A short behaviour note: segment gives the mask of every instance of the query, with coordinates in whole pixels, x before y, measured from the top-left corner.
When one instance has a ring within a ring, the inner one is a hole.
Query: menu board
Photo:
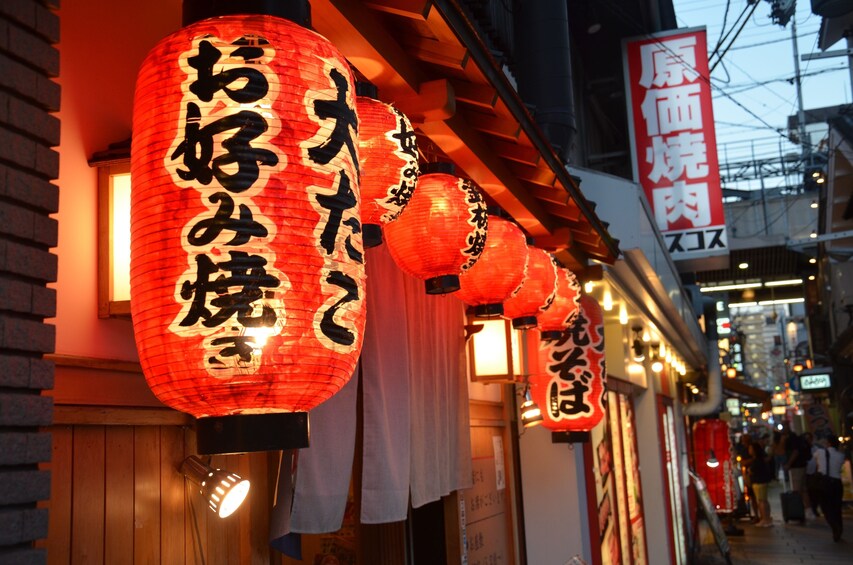
[[[472,472],[473,486],[461,492],[459,515],[465,549],[462,562],[469,565],[509,565],[510,561],[506,535],[506,513],[507,497],[503,444],[501,436],[493,435],[488,438],[484,435],[472,437]]]
[[[731,563],[730,558],[730,546],[705,484],[704,479],[690,471],[689,474],[694,483],[700,504],[715,538],[718,547],[723,557],[727,563]]]

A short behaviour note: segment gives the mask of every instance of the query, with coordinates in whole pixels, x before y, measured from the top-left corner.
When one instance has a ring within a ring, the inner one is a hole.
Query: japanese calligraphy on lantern
[[[727,254],[728,248],[721,191],[707,58],[706,34],[704,28],[663,33],[630,40],[624,43],[625,76],[628,87],[629,115],[631,119],[634,171],[653,210],[656,223],[663,235],[673,259],[680,260]]]
[[[194,40],[192,49],[180,55],[179,64],[186,77],[182,85],[181,116],[175,139],[163,162],[179,188],[197,190],[207,209],[184,227],[180,241],[188,256],[187,269],[176,285],[175,297],[182,309],[169,328],[180,335],[204,335],[204,367],[214,375],[223,377],[256,372],[264,339],[281,331],[283,308],[282,296],[290,286],[286,276],[275,268],[276,255],[270,244],[276,237],[276,225],[260,211],[253,199],[265,188],[271,174],[286,165],[284,156],[271,141],[279,132],[279,122],[272,109],[279,90],[277,77],[268,65],[276,54],[266,41],[255,36],[228,44],[212,36]]]
[[[553,430],[566,431],[589,431],[603,418],[605,405],[604,394],[606,374],[605,362],[603,317],[601,309],[593,297],[585,295],[580,298],[580,307],[574,324],[565,330],[557,340],[540,342],[539,371],[530,377],[532,398],[543,412],[543,426]]]

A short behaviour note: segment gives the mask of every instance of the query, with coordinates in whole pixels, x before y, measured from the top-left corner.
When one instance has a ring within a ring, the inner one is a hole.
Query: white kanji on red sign
[[[696,227],[709,225],[711,221],[708,186],[706,182],[689,184],[682,181],[676,181],[672,187],[655,188],[653,192],[654,196],[653,206],[657,225],[663,230],[667,229],[669,225],[683,218],[691,222]]]
[[[687,132],[682,132],[668,137],[658,136],[652,137],[652,146],[646,148],[646,161],[652,164],[652,169],[648,176],[653,182],[658,182],[663,177],[673,182],[684,175],[687,179],[704,178],[709,174],[707,159],[704,132],[695,133]]]

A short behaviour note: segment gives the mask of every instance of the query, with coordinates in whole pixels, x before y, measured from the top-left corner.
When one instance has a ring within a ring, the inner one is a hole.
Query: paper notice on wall
[[[496,486],[497,490],[501,490],[505,489],[505,476],[504,457],[502,439],[500,436],[493,436],[493,442],[495,459],[496,481]]]

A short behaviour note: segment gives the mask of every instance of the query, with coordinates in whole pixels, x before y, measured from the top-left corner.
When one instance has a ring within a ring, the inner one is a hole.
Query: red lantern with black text
[[[557,268],[550,254],[538,248],[528,246],[528,259],[526,275],[519,290],[504,302],[504,317],[511,320],[514,328],[519,329],[530,329],[537,327],[537,316],[546,310],[553,300],[556,290]]]
[[[525,234],[512,222],[494,215],[488,215],[488,231],[484,250],[477,262],[466,272],[459,277],[460,289],[453,295],[474,308],[474,315],[480,317],[499,316],[503,314],[503,302],[511,296],[521,286],[527,268],[528,250]]]
[[[361,169],[361,217],[366,246],[368,239],[375,244],[381,243],[381,231],[380,226],[396,219],[410,200],[416,185],[419,172],[416,137],[409,119],[394,107],[367,96],[358,96],[356,102],[359,121],[359,154]]]
[[[540,407],[543,417],[542,425],[554,431],[577,432],[587,432],[597,425],[605,415],[605,358],[603,313],[595,299],[584,294],[580,299],[580,305],[576,322],[556,340],[540,342],[539,355],[539,368],[530,378],[532,400]]]
[[[430,294],[441,294],[453,292],[459,289],[459,275],[473,266],[481,255],[485,245],[488,221],[484,200],[478,189],[471,182],[446,173],[430,173],[419,176],[417,188],[407,206],[396,220],[384,226],[384,233],[389,252],[399,268],[409,275],[425,281],[426,292]]]
[[[548,309],[538,315],[538,326],[542,340],[550,340],[559,339],[563,332],[575,322],[578,314],[581,289],[576,277],[570,270],[563,268],[558,268],[556,290],[554,299]]]
[[[729,513],[735,510],[737,503],[734,485],[735,477],[734,468],[731,456],[731,444],[728,424],[724,421],[716,419],[702,419],[695,423],[693,429],[694,461],[694,467],[705,483],[712,503],[718,512]]]
[[[361,348],[365,317],[363,252],[361,242],[354,82],[348,61],[322,36],[289,21],[272,16],[224,16],[195,22],[164,39],[148,54],[138,75],[133,118],[131,232],[131,307],[140,360],[149,386],[164,404],[196,416],[200,453],[277,449],[307,445],[307,412],[337,392],[352,376]],[[292,428],[292,443],[283,435]]]

